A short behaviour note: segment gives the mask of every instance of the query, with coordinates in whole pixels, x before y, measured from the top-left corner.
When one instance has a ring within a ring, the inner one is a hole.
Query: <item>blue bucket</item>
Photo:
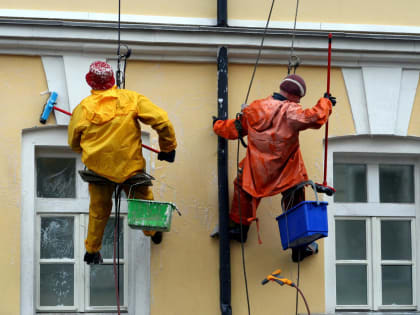
[[[279,227],[282,245],[284,250],[309,244],[318,239],[328,236],[327,202],[307,201],[303,201],[276,218]]]

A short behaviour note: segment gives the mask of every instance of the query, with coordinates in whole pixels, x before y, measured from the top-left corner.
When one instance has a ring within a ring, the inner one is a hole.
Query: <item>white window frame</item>
[[[92,267],[84,263],[83,264],[84,274],[86,275],[84,278],[84,299],[83,299],[86,303],[85,307],[85,311],[92,312],[96,312],[100,313],[108,311],[115,311],[116,307],[107,306],[107,307],[90,306],[90,268]],[[124,276],[123,280],[124,286],[124,303],[122,300],[120,294],[121,311],[127,311],[128,309],[127,303],[128,299],[128,267],[127,260],[128,262],[128,252],[127,247],[129,246],[124,246],[123,253],[124,258],[120,258],[120,264],[124,264]],[[123,221],[123,232],[124,243],[127,244],[128,238],[128,233],[129,229],[126,218],[126,215],[121,215],[120,219],[124,220]],[[84,230],[83,239],[86,239],[87,235],[87,228],[89,219],[88,215],[83,216],[85,229]],[[103,258],[104,264],[113,266],[113,258]],[[80,242],[84,254],[85,251],[84,242]],[[110,218],[116,218],[113,214]]]
[[[80,272],[80,246],[76,246],[80,241],[80,215],[70,214],[62,214],[64,213],[57,214],[52,214],[45,214],[37,215],[36,220],[36,255],[37,266],[36,267],[36,282],[37,286],[36,295],[36,309],[43,312],[50,311],[71,311],[75,312],[78,311],[77,305],[79,304],[78,301],[79,292],[84,289],[77,286],[78,282],[75,280]],[[44,307],[40,306],[40,292],[39,288],[40,282],[40,267],[41,263],[70,263],[74,265],[74,306],[50,307]],[[44,217],[59,217],[70,217],[74,218],[74,229],[73,233],[74,249],[74,258],[56,259],[40,259],[40,235],[41,219]]]
[[[325,239],[325,280],[326,312],[330,315],[340,311],[336,306],[335,241],[335,221],[336,217],[345,218],[352,218],[375,217],[379,219],[400,217],[404,219],[412,219],[413,247],[413,263],[420,262],[420,242],[416,241],[420,238],[419,226],[420,220],[420,137],[376,136],[361,135],[359,136],[349,136],[330,138],[328,156],[328,176],[327,180],[328,184],[333,184],[333,161],[367,164],[367,174],[378,171],[374,164],[414,164],[414,181],[415,189],[414,204],[390,203],[379,204],[379,176],[367,176],[368,203],[335,203],[333,197],[324,197],[329,204],[328,213],[329,237]],[[420,310],[420,291],[413,286],[413,301],[417,308],[400,306],[396,306],[395,309],[402,310]],[[374,310],[392,310],[392,306],[380,307],[377,302],[380,297],[376,295],[374,298],[375,304],[371,304]],[[420,270],[414,266],[413,271],[413,285],[420,281]],[[393,210],[394,205],[398,205],[398,214]],[[377,285],[381,279],[372,279]],[[373,224],[372,228],[377,228],[378,224]]]
[[[367,287],[368,285],[367,294],[367,305],[371,305],[373,300],[372,295],[372,290],[369,289],[372,287],[372,246],[371,248],[372,242],[371,235],[372,235],[371,231],[372,227],[371,226],[371,222],[364,217],[343,217],[345,216],[339,218],[339,220],[364,220],[366,225],[366,260],[346,260],[334,261],[334,270],[336,270],[336,265],[341,264],[365,264],[367,269]],[[353,305],[350,307],[340,307],[335,309],[345,310],[349,309],[358,310],[366,310],[367,306],[365,305]],[[334,279],[336,275],[335,272],[334,273]],[[334,291],[336,288],[334,286]]]
[[[52,126],[38,127],[22,130],[22,164],[21,168],[22,180],[21,229],[21,256],[20,315],[35,314],[38,300],[37,277],[37,243],[37,215],[46,215],[51,214],[59,216],[75,213],[87,215],[89,206],[88,192],[81,187],[86,183],[78,182],[80,177],[76,174],[76,194],[79,193],[80,198],[65,201],[53,198],[48,201],[36,196],[36,170],[35,161],[38,148],[50,148],[57,152],[65,152],[64,155],[68,156],[72,154],[67,144],[67,126]],[[127,287],[125,296],[129,314],[138,315],[150,315],[150,238],[144,237],[141,231],[129,229],[125,224],[127,234],[126,241],[127,272],[124,273]],[[149,140],[148,133],[142,133],[143,142],[147,144]],[[56,211],[50,212],[49,202],[54,203]],[[127,206],[122,202],[121,213],[125,215]],[[150,160],[150,153],[143,151],[146,161]],[[54,311],[42,312],[44,314],[59,314]],[[83,243],[80,235],[77,243]],[[72,314],[82,314],[75,311],[71,310]],[[89,268],[84,265],[80,268]],[[96,312],[93,308],[90,312]],[[79,158],[77,163],[81,163]],[[75,252],[77,247],[75,243]]]

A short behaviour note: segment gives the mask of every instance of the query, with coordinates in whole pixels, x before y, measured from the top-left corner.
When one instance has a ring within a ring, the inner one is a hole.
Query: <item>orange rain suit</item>
[[[145,160],[142,154],[140,121],[151,126],[159,134],[159,145],[162,152],[169,152],[175,149],[177,145],[173,126],[169,120],[166,112],[154,104],[146,97],[133,91],[123,89],[119,89],[115,86],[106,90],[92,90],[91,95],[87,97],[74,109],[68,129],[68,143],[73,150],[82,153],[82,160],[88,169],[99,175],[119,184],[145,169]],[[99,184],[89,183],[90,201],[88,234],[85,242],[86,252],[93,253],[100,251],[104,230],[112,209],[112,195],[115,184]],[[149,186],[137,186],[134,192],[135,198],[153,200],[153,194]]]
[[[282,101],[270,96],[264,99],[254,101],[244,109],[241,121],[243,135],[248,135],[248,145],[245,158],[239,164],[241,171],[238,178],[234,180],[234,194],[230,214],[231,220],[240,224],[240,218],[238,200],[238,194],[240,193],[240,206],[243,224],[248,225],[256,218],[256,210],[262,197],[271,196],[283,192],[308,179],[308,177],[299,146],[299,132],[309,128],[318,129],[327,121],[332,109],[332,104],[328,98],[321,98],[314,107],[307,109],[302,109],[301,105],[287,100]],[[216,121],[213,128],[216,134],[227,139],[238,139],[238,132],[234,125],[235,119]]]

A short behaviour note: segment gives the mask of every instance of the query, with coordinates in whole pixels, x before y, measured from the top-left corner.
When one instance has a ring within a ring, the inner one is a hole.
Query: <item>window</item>
[[[116,308],[115,286],[113,268],[114,218],[111,217],[105,230],[101,252],[105,263],[99,265],[89,266],[84,263],[83,258],[85,252],[84,241],[86,237],[88,222],[89,196],[87,186],[80,178],[77,171],[84,168],[79,155],[72,152],[67,146],[67,126],[28,129],[23,134],[22,153],[22,195],[21,282],[21,315],[40,313],[45,314],[55,314],[62,313],[71,314],[115,312]],[[143,237],[141,231],[129,229],[125,219],[127,208],[126,203],[121,202],[122,219],[120,223],[120,299],[122,311],[137,315],[149,312],[150,306],[150,261],[150,247],[148,238]],[[147,134],[143,142],[148,143]],[[145,159],[149,158],[146,152]]]
[[[377,304],[379,309],[396,308],[405,309],[414,307],[415,266],[413,261],[414,245],[412,234],[414,230],[414,220],[410,219],[382,218],[374,218],[339,218],[335,219],[336,243],[336,300],[337,308],[366,309],[372,309],[373,303]]]
[[[334,182],[337,192],[334,197],[334,201],[338,210],[335,217],[335,267],[336,309],[364,309],[368,310],[385,309],[415,309],[416,303],[414,295],[415,285],[415,264],[413,259],[415,251],[415,238],[411,235],[415,232],[414,215],[400,213],[400,204],[414,204],[414,169],[415,161],[409,159],[372,156],[358,157],[348,155],[344,156],[335,155],[333,167]],[[339,216],[340,212],[351,212],[359,214],[355,216]],[[381,216],[383,211],[393,212],[392,216],[385,217]],[[357,209],[351,211],[352,206]]]
[[[412,154],[395,154],[395,148],[401,145],[398,151],[403,153],[406,140],[397,141],[393,138],[387,143],[382,140],[379,147],[376,139],[353,138],[350,142],[350,137],[341,143],[332,141],[332,152],[329,157],[331,182],[338,192],[332,197],[327,198],[330,234],[326,240],[325,255],[325,268],[334,272],[326,272],[326,297],[327,313],[333,313],[343,311],[398,311],[419,310],[419,294],[417,284],[420,278],[417,266],[419,247],[419,236],[418,225],[420,206],[419,200],[420,186],[420,152],[412,153],[413,149],[406,149]],[[418,143],[414,141],[417,152]]]
[[[37,200],[40,207],[37,211],[37,220],[36,235],[39,235],[39,240],[36,245],[38,265],[37,278],[37,311],[78,311],[82,312],[96,310],[100,311],[116,309],[116,299],[113,262],[114,218],[110,218],[105,230],[101,252],[105,264],[88,266],[83,262],[84,248],[84,240],[86,236],[88,223],[88,214],[85,210],[59,211],[58,203],[65,202],[70,198],[76,200],[79,196],[75,184],[85,190],[88,186],[76,177],[77,169],[83,169],[79,157],[72,153],[43,148],[36,150],[36,182]],[[119,237],[120,247],[120,289],[119,296],[122,310],[127,309],[124,292],[127,292],[124,276],[127,272],[127,266],[124,259],[124,239],[125,223],[124,216],[120,222],[120,233]]]

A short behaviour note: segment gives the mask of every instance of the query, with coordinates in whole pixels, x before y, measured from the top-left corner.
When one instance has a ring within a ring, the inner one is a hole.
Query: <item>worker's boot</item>
[[[310,244],[294,248],[292,248],[292,261],[295,262],[299,262],[303,260],[303,259],[307,257],[315,254],[318,253],[318,244],[315,242],[310,243]]]
[[[163,234],[162,232],[158,231],[152,236],[151,235],[152,242],[156,244],[160,244],[162,242]]]
[[[230,221],[229,224],[229,229],[228,231],[230,240],[235,240],[239,242],[241,242],[241,229],[240,224]],[[247,235],[249,230],[249,226],[247,225],[242,225],[242,242],[245,243],[247,239]],[[214,229],[212,233],[209,235],[213,238],[215,238],[219,237],[219,226],[217,225]]]
[[[244,243],[247,241],[247,235],[249,230],[249,226],[247,225],[242,225],[242,229],[240,224],[232,221],[231,222],[229,226],[229,238],[237,241],[237,242]],[[241,229],[242,231],[242,238],[241,235]]]
[[[100,252],[92,253],[86,252],[84,256],[84,260],[88,265],[97,264],[102,264],[103,262],[102,256],[101,256]]]

